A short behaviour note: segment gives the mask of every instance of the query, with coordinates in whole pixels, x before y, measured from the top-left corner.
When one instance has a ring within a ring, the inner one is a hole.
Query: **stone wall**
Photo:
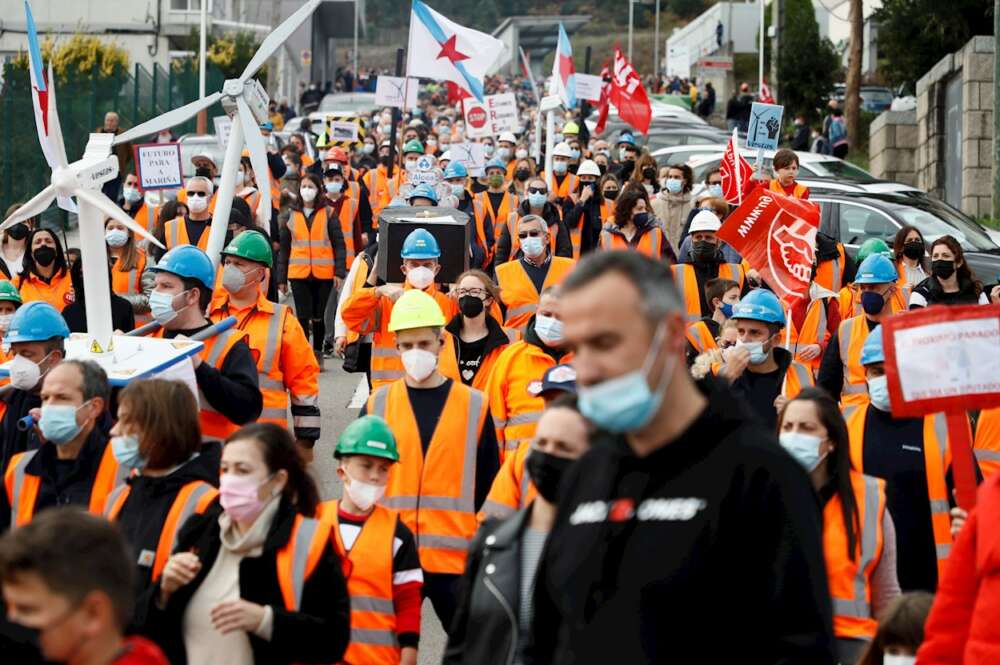
[[[879,115],[870,125],[869,156],[871,173],[879,178],[912,186],[917,185],[916,170],[917,127],[915,110],[908,111],[888,111]]]

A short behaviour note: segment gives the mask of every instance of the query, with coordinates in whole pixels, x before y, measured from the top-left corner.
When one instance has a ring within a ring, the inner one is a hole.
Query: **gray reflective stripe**
[[[319,428],[321,425],[321,416],[305,416],[293,415],[293,426],[296,428]]]
[[[506,451],[512,451],[516,450],[524,439],[514,439],[512,440],[506,440],[504,447]]]
[[[942,469],[946,474],[946,456],[948,444],[948,432],[946,416],[944,412],[934,414],[933,426],[937,441]]]
[[[127,485],[118,485],[108,496],[106,500],[105,509],[103,513],[104,516],[110,519],[111,514],[111,510],[121,494],[129,489]]]
[[[499,430],[505,429],[507,425],[507,421],[494,417],[493,420],[495,428]]]
[[[396,358],[401,356],[395,347],[372,347],[372,357]]]
[[[386,507],[398,510],[414,510],[419,508],[437,510],[456,511],[464,511],[466,506],[463,498],[431,496],[423,495],[419,496],[412,496],[398,495],[400,496],[386,497],[381,503]]]
[[[179,518],[175,524],[174,532],[170,534],[171,538],[169,552],[173,553],[177,543],[177,537],[188,518],[193,514],[198,503],[206,494],[214,490],[212,486],[207,483],[201,483],[189,496],[187,500],[182,507]]]
[[[372,407],[370,411],[371,415],[376,415],[384,419],[386,415],[387,398],[388,392],[388,387],[382,387],[375,391],[372,397]]]
[[[437,535],[419,534],[418,539],[418,546],[422,548],[430,548],[450,550],[455,550],[463,552],[468,551],[469,539],[459,536],[447,536]]]
[[[394,602],[390,599],[385,599],[369,596],[357,596],[353,595],[349,598],[352,611],[358,611],[375,612],[387,614],[395,614]]]
[[[293,552],[291,579],[296,611],[301,605],[301,599],[305,583],[306,569],[310,546],[319,524],[317,520],[309,518],[302,518],[293,543],[292,542]]]
[[[845,383],[843,390],[843,394],[860,394],[867,393],[867,384],[853,384]]]
[[[270,374],[274,369],[277,362],[278,354],[278,350],[282,336],[284,316],[286,312],[286,305],[276,304],[268,326],[266,344],[264,350],[263,362],[261,366],[263,374]]]
[[[508,320],[515,317],[525,314],[533,314],[537,309],[537,303],[532,304],[528,304],[509,310],[507,316]]]
[[[975,458],[979,461],[1000,461],[1000,452],[984,449],[974,449]]]
[[[388,508],[399,510],[408,509],[413,510],[417,508],[418,504],[418,497],[414,496],[410,496],[398,495],[400,496],[384,497],[380,502],[380,504]],[[378,414],[378,412],[373,408],[373,413]]]
[[[522,476],[520,489],[519,506],[523,508],[527,503],[527,496],[531,481],[530,476],[526,469],[522,468]]]
[[[517,341],[517,335],[514,330],[506,329],[505,333],[511,343]]]
[[[476,463],[479,435],[479,414],[483,407],[485,399],[484,394],[476,390],[470,389],[465,440],[465,446],[464,463],[462,473],[461,499],[464,505],[458,509],[471,514],[475,513],[475,498],[474,494]]]
[[[810,371],[804,366],[797,362],[792,362],[790,367],[795,373],[798,380],[800,389],[803,389],[811,385],[812,381],[812,376]]]
[[[600,234],[600,238],[601,248],[605,250],[609,250],[613,249],[613,240],[610,232],[606,230],[602,230]]]
[[[936,544],[936,555],[938,559],[947,559],[950,553],[952,545],[950,544]]]
[[[512,515],[515,511],[515,509],[499,502],[487,499],[482,506],[482,512],[489,516],[503,519]]]
[[[334,259],[318,258],[289,258],[289,265],[334,265]]]
[[[533,411],[524,413],[516,414],[510,417],[504,426],[512,426],[525,424],[536,423],[540,418],[542,411]]]
[[[11,509],[10,526],[13,527],[17,522],[18,509],[26,472],[26,467],[31,460],[36,455],[37,450],[25,452],[20,458],[14,470],[13,486],[12,489],[13,495],[9,497]]]
[[[822,344],[828,324],[827,315],[827,304],[825,300],[816,301],[819,307],[819,319],[815,344]]]
[[[284,421],[287,417],[287,408],[269,407],[264,407],[261,412],[259,418],[263,419],[280,420]]]
[[[284,391],[285,387],[283,382],[272,378],[262,373],[258,373],[258,378],[259,388],[262,390],[273,390]]]
[[[291,402],[293,406],[318,406],[318,395],[313,394],[309,395],[300,395],[292,393],[291,396]]]
[[[184,223],[180,218],[176,218],[172,223],[168,222],[167,226],[169,233],[169,238],[167,243],[168,249],[170,249],[180,244],[179,235],[179,230],[180,224]]]
[[[651,241],[652,253],[653,257],[658,257],[661,255],[660,244],[660,235],[655,228],[651,232]]]
[[[373,370],[371,373],[373,379],[380,380],[394,380],[403,378],[405,374],[404,371],[398,370]]]
[[[852,417],[857,410],[857,409],[862,408],[858,405],[848,405],[844,407],[843,415],[845,421],[849,422]]]
[[[228,344],[231,337],[240,333],[230,328],[217,336],[209,355],[203,360],[213,367],[217,367],[217,364]]]
[[[848,371],[848,357],[850,341],[853,334],[853,329],[857,319],[851,318],[843,322],[839,330],[839,341],[841,360],[844,367],[845,381]]]
[[[867,599],[867,569],[876,556],[878,528],[880,519],[879,510],[879,497],[878,480],[869,476],[863,476],[864,486],[864,501],[862,509],[864,517],[860,535],[861,554],[857,567],[854,583],[854,597],[852,601],[833,597],[834,614],[862,619],[872,618],[871,607]]]
[[[932,513],[944,514],[948,514],[950,510],[950,505],[947,500],[935,499],[931,499],[930,502],[930,506]]]
[[[398,644],[395,633],[389,630],[352,628],[350,632],[350,639],[352,643],[391,647],[396,647]]]
[[[136,287],[137,277],[138,272],[136,268],[131,269],[133,270],[127,271],[128,277],[126,292],[127,295],[136,295],[142,291]]]
[[[841,268],[839,250],[838,255],[833,261],[832,285],[831,290],[838,293],[842,287],[841,280]]]

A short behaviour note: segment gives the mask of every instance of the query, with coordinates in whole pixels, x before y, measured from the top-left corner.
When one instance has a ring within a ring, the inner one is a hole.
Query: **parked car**
[[[689,163],[696,158],[718,154],[725,149],[726,145],[715,142],[709,143],[692,143],[656,149],[650,155],[655,158],[659,166],[674,165]]]
[[[832,156],[802,151],[796,151],[799,161],[800,178],[811,179],[833,179],[859,185],[873,185],[876,192],[913,190],[909,186],[881,181],[868,172],[851,163]],[[703,181],[706,173],[719,167],[724,151],[720,149],[717,153],[693,158],[689,164],[694,172],[696,182]],[[740,154],[756,169],[757,150],[742,148]],[[774,151],[763,151],[763,167],[766,173],[770,175]]]
[[[895,95],[890,88],[882,86],[864,85],[860,87],[861,107],[864,111],[879,113],[890,109]],[[835,84],[834,89],[830,97],[842,103],[845,99],[846,89],[845,84]]]
[[[331,113],[361,115],[368,115],[378,107],[375,101],[375,93],[359,92],[351,92],[347,93],[337,93],[327,94],[320,102],[318,113]]]
[[[870,238],[881,238],[891,245],[896,233],[903,225],[912,225],[919,229],[928,243],[944,235],[952,235],[962,246],[967,262],[977,278],[985,284],[996,283],[1000,274],[1000,248],[981,225],[945,203],[926,195],[918,196],[896,193],[872,194],[827,193],[812,196],[811,200],[821,207],[821,231],[837,239],[844,244],[846,250],[853,255],[864,241]]]

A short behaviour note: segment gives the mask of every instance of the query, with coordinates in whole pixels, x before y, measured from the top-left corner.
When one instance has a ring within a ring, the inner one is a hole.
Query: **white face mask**
[[[525,149],[517,149],[515,152],[515,156],[517,160],[525,159],[528,155],[528,151]]]
[[[317,190],[313,188],[301,188],[300,192],[303,202],[310,203],[315,200],[317,194]]]
[[[188,196],[187,203],[189,211],[196,214],[203,212],[208,208],[208,197],[196,196]]]
[[[421,382],[425,380],[432,375],[437,366],[438,360],[438,355],[434,353],[420,349],[411,349],[401,353],[401,358],[407,375],[416,381]]]
[[[108,246],[117,248],[125,245],[128,240],[128,234],[126,231],[119,229],[111,229],[106,232],[105,236]]]
[[[539,338],[547,345],[559,344],[563,339],[563,324],[560,320],[544,315],[537,315],[535,319],[535,324],[534,329]]]
[[[419,266],[408,270],[406,274],[407,281],[415,288],[423,290],[429,286],[434,280],[434,272],[430,268]]]
[[[884,654],[882,658],[883,665],[914,665],[916,661],[916,657],[914,656]]]
[[[357,507],[363,511],[367,511],[379,501],[385,493],[386,489],[386,485],[377,485],[358,480],[347,476],[349,482],[344,483],[344,488],[345,492],[350,499]]]
[[[0,332],[6,333],[13,318],[14,314],[0,314]]]
[[[11,362],[10,369],[10,383],[16,389],[27,391],[33,390],[38,384],[42,376],[40,365],[48,356],[47,354],[40,363],[36,363],[20,355],[15,355]]]

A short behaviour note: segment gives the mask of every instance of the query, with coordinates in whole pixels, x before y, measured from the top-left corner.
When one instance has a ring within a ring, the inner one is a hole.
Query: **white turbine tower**
[[[253,77],[261,67],[301,24],[313,13],[322,0],[309,0],[265,38],[239,78],[225,81],[223,90],[163,114],[114,137],[113,145],[123,143],[173,127],[189,119],[219,101],[230,116],[235,116],[226,150],[214,212],[207,245],[207,253],[214,263],[218,264],[227,226],[236,184],[235,179],[244,142],[247,144],[260,195],[260,205],[264,211],[270,210],[270,177],[265,143],[260,132],[260,124],[267,120],[269,99],[262,85]]]
[[[118,175],[118,158],[109,155],[113,135],[101,133],[91,134],[82,159],[70,164],[67,160],[56,104],[55,89],[52,85],[49,89],[47,120],[54,164],[50,184],[3,222],[0,230],[4,230],[41,213],[57,198],[75,196],[79,205],[80,246],[84,281],[90,296],[85,299],[87,330],[91,340],[89,347],[94,354],[102,354],[110,351],[113,331],[109,299],[106,294],[110,293],[107,247],[105,243],[104,222],[107,216],[117,220],[135,233],[162,247],[156,239],[105,195],[101,191],[102,184]]]

